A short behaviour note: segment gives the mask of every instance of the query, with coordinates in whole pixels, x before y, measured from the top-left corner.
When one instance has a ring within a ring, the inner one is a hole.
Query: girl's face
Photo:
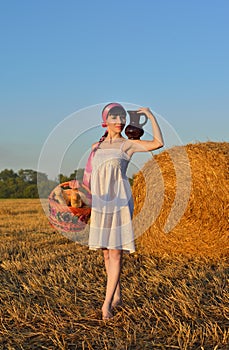
[[[112,112],[108,114],[107,120],[107,124],[109,128],[113,131],[117,132],[121,132],[125,126],[126,122],[126,114],[123,112]]]

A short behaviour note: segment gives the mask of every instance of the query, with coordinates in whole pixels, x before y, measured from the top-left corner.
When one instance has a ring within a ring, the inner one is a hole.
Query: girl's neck
[[[111,143],[114,141],[119,140],[123,138],[121,134],[116,134],[108,133],[107,137],[106,138],[107,141]]]
[[[112,139],[113,140],[117,139],[122,138],[122,137],[121,133],[108,132],[107,139]]]

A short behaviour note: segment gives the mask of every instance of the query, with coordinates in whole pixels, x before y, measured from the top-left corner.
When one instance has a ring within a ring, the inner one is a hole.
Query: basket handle
[[[61,187],[66,187],[75,188],[79,188],[81,186],[78,180],[71,180],[60,184]]]
[[[69,187],[69,181],[59,184],[59,186],[64,187]]]
[[[72,185],[71,187],[70,182],[73,181],[78,181],[76,182],[78,186],[76,187],[81,187],[85,189],[90,195],[91,193],[90,189],[85,185],[86,184],[81,183],[77,180],[73,180],[69,181],[68,181],[60,184],[61,187],[68,187],[72,188]]]

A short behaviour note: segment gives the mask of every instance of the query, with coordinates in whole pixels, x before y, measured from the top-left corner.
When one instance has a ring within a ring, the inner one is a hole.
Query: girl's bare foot
[[[102,319],[105,320],[111,319],[113,316],[111,309],[108,305],[108,307],[105,305],[103,305],[102,310]]]

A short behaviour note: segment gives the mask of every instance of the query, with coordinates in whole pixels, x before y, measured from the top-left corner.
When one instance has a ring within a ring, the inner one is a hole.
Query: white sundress
[[[128,140],[110,143],[104,141],[96,151],[92,163],[91,185],[92,199],[92,206],[90,223],[89,242],[89,249],[98,249],[102,248],[123,250],[131,253],[135,251],[134,236],[132,225],[133,205],[133,201],[131,189],[126,173],[130,158],[123,150],[123,145]]]

